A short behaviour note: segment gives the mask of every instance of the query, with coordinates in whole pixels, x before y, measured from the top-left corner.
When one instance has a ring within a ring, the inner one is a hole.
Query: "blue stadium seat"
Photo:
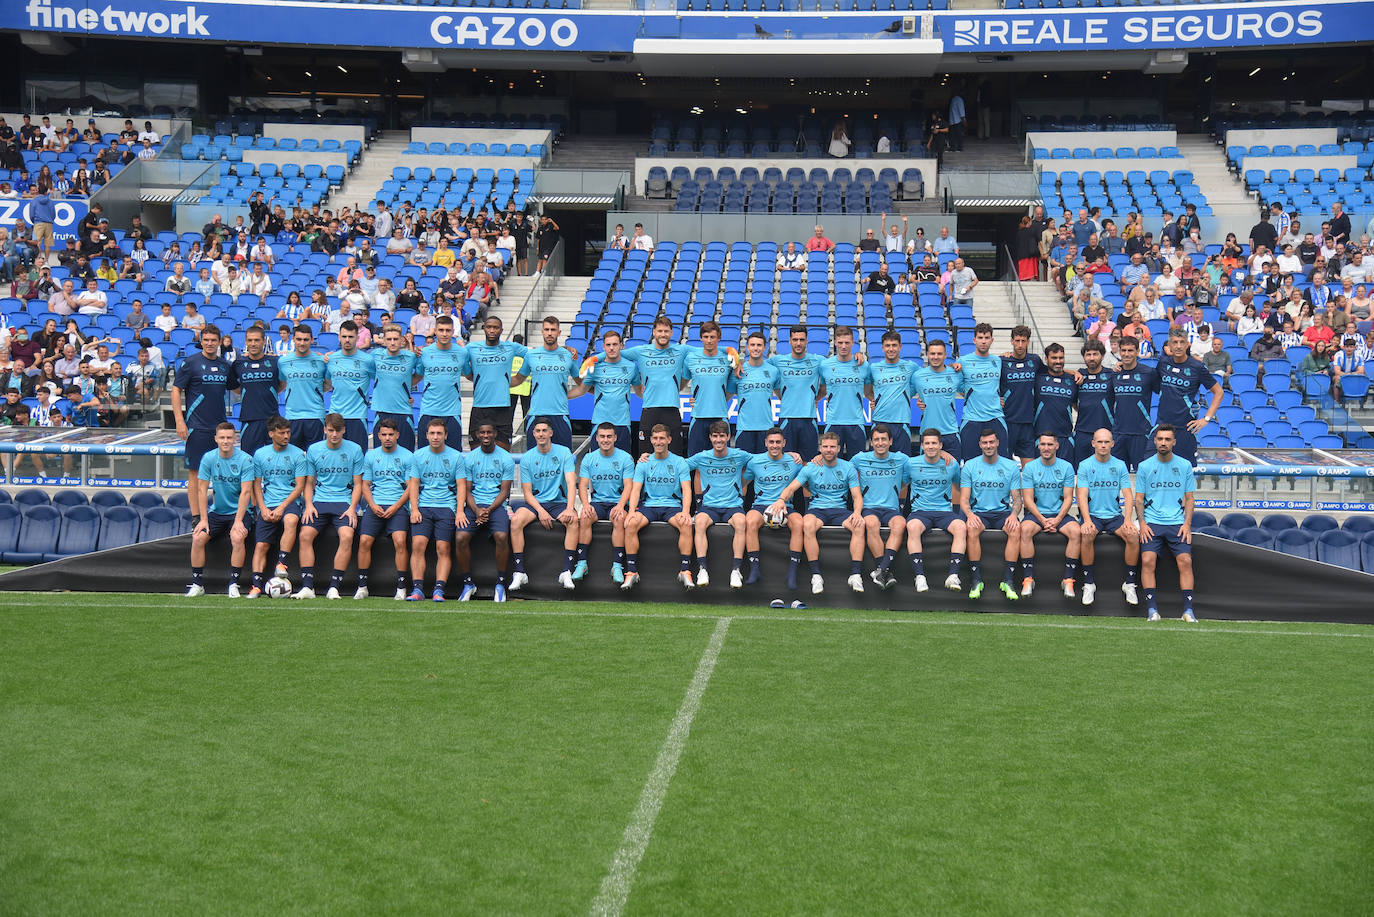
[[[64,511],[67,507],[89,504],[88,498],[82,492],[71,490],[61,490],[53,494],[51,498],[51,503]]]
[[[0,507],[0,557],[14,550],[18,538],[22,517],[22,512],[20,508],[11,503],[2,503]]]
[[[1335,518],[1324,514],[1310,514],[1302,520],[1301,528],[1315,535],[1338,529],[1339,525]]]
[[[0,504],[12,504],[13,500],[8,491],[0,490]]]
[[[1289,515],[1279,513],[1270,515],[1265,517],[1259,521],[1259,527],[1271,533],[1275,533],[1292,528],[1298,527],[1298,521],[1293,517]]]
[[[1249,527],[1236,530],[1232,533],[1232,540],[1239,543],[1271,550],[1274,548],[1274,534],[1260,527]]]
[[[45,491],[37,489],[28,489],[18,492],[14,497],[14,503],[22,508],[26,509],[31,507],[52,504],[49,496]]]
[[[110,490],[108,491],[100,491],[94,494],[90,499],[90,503],[99,509],[104,509],[112,507],[126,505],[128,501],[119,491]]]
[[[1317,538],[1317,553],[1319,561],[1355,570],[1361,570],[1360,537],[1353,533],[1337,529],[1323,532]]]
[[[100,527],[100,511],[91,505],[84,504],[70,507],[63,510],[58,540],[54,551],[45,555],[45,560],[53,560],[66,556],[88,553],[96,549]]]
[[[189,497],[185,491],[177,491],[166,497],[166,505],[179,512],[183,510],[189,510]]]
[[[137,509],[141,512],[151,508],[165,506],[166,502],[159,493],[151,491],[136,491],[128,500],[129,505]]]
[[[108,507],[101,514],[97,547],[99,551],[138,543],[141,524],[141,515],[138,509],[128,505]]]
[[[1275,534],[1275,549],[1279,551],[1296,557],[1313,560],[1317,559],[1316,537],[1313,533],[1301,528],[1295,528],[1282,531]]]
[[[1213,526],[1217,525],[1215,516],[1211,513],[1206,511],[1198,510],[1193,513],[1193,525],[1195,529],[1209,526]]]
[[[61,511],[47,503],[35,505],[31,504],[24,510],[17,540],[13,550],[0,553],[0,561],[9,564],[33,564],[40,563],[55,550],[62,518]]]
[[[146,542],[174,536],[181,532],[181,514],[174,508],[169,505],[150,507],[142,511],[142,518],[140,532],[140,542]]]
[[[1360,543],[1360,550],[1362,567],[1365,572],[1374,572],[1374,531],[1363,534]]]
[[[1219,526],[1233,533],[1242,529],[1247,528],[1256,527],[1256,521],[1250,513],[1232,512],[1222,516],[1219,522]]]
[[[1342,530],[1361,535],[1374,531],[1374,517],[1363,515],[1352,515],[1345,520],[1341,525]],[[1374,572],[1374,567],[1370,567],[1368,572]]]

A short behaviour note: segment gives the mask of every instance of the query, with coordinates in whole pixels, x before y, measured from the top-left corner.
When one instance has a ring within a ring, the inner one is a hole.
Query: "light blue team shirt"
[[[363,450],[354,442],[344,439],[337,449],[331,449],[326,441],[315,442],[306,451],[312,475],[316,480],[313,499],[313,503],[349,503],[352,499],[353,477],[362,475],[364,462]]]
[[[858,487],[858,478],[854,466],[847,460],[837,459],[834,465],[808,463],[804,465],[798,476],[811,495],[808,505],[809,509],[829,510],[846,508],[846,500],[851,489]]]
[[[291,444],[280,450],[271,443],[259,448],[253,455],[255,477],[261,481],[264,502],[271,508],[275,508],[290,495],[295,488],[297,478],[309,476],[310,468],[305,451]]]
[[[1110,455],[1106,461],[1099,461],[1095,454],[1079,464],[1077,475],[1077,486],[1088,489],[1088,512],[1094,517],[1110,520],[1121,512],[1121,491],[1132,487],[1131,477],[1124,461]]]
[[[717,456],[712,448],[702,451],[688,458],[688,467],[700,475],[703,505],[715,509],[727,509],[743,507],[743,469],[753,455],[740,449],[730,447],[724,456]]]
[[[741,374],[734,382],[737,399],[737,428],[740,432],[769,430],[774,424],[772,396],[778,385],[780,375],[777,367],[766,362],[756,367],[745,362],[742,367]]]
[[[841,361],[838,357],[832,356],[822,361],[819,373],[820,379],[826,390],[826,425],[863,425],[865,421],[863,411],[866,400],[864,390],[871,378],[867,364],[861,365],[855,360]]]
[[[286,383],[284,417],[289,420],[322,419],[325,414],[323,387],[326,376],[326,365],[323,357],[312,352],[303,357],[293,351],[278,358],[278,377]]]
[[[372,398],[372,407],[380,413],[412,415],[412,379],[419,372],[418,365],[420,357],[412,351],[403,349],[394,356],[384,351],[373,357],[375,382]]]
[[[488,345],[483,341],[469,343],[466,347],[469,363],[468,373],[474,381],[473,406],[479,408],[504,408],[510,406],[511,368],[516,356],[528,361],[528,349],[523,345],[508,341],[499,342],[495,345]]]
[[[912,512],[953,512],[953,487],[961,483],[961,469],[957,463],[946,464],[942,457],[937,457],[932,463],[922,454],[907,460],[907,472]]]
[[[851,461],[857,475],[864,508],[899,510],[900,506],[900,491],[908,483],[907,472],[908,456],[890,451],[885,457],[879,458],[873,450],[857,454]]]
[[[746,480],[754,483],[755,506],[764,508],[780,499],[783,491],[797,476],[801,468],[794,460],[785,454],[775,460],[765,453],[752,456],[746,464],[744,474]],[[786,504],[790,510],[791,503],[790,498]]]
[[[816,402],[819,396],[820,384],[820,367],[824,358],[816,354],[808,353],[796,358],[790,353],[771,357],[768,361],[779,370],[780,416],[784,419],[798,418],[816,420]]]
[[[1066,487],[1072,492],[1075,483],[1073,466],[1064,459],[1057,458],[1047,466],[1042,459],[1038,458],[1023,467],[1021,471],[1023,489],[1033,489],[1034,503],[1044,517],[1051,517],[1057,514],[1063,504],[1063,492]]]
[[[653,343],[627,348],[622,351],[622,358],[634,361],[639,367],[644,386],[643,407],[680,409],[680,390],[684,370],[683,361],[687,347],[677,343],[670,343],[667,348],[660,349]]]
[[[467,348],[453,343],[448,349],[441,349],[437,343],[427,345],[422,349],[417,373],[423,376],[425,383],[421,398],[420,411],[422,415],[445,417],[462,415],[461,377],[469,371]]]
[[[640,505],[649,508],[680,508],[682,504],[682,484],[690,481],[691,472],[686,460],[670,452],[666,458],[660,459],[652,455],[635,466],[633,480],[642,485]]]
[[[408,449],[398,446],[389,452],[381,446],[368,450],[364,457],[363,480],[370,483],[374,502],[380,507],[388,507],[400,500],[405,493],[411,474],[413,455]]]
[[[530,417],[547,416],[569,418],[568,379],[576,374],[578,363],[572,353],[562,346],[552,350],[542,347],[529,350],[523,359],[520,373],[531,381]]]
[[[629,427],[631,422],[630,409],[630,398],[633,388],[641,382],[642,376],[637,362],[622,357],[613,362],[601,358],[589,369],[583,382],[594,394],[592,421],[593,427],[607,421],[619,427]]]
[[[502,484],[514,480],[514,460],[507,451],[496,445],[489,454],[480,448],[465,453],[464,464],[464,477],[470,483],[471,491],[474,501],[479,507],[489,506],[499,498]]]
[[[333,352],[327,364],[327,376],[332,382],[331,410],[340,414],[347,419],[366,420],[370,402],[368,393],[376,373],[374,360],[369,353],[357,350],[350,356],[341,351]]]
[[[522,480],[529,483],[535,499],[542,505],[571,502],[567,488],[565,474],[575,472],[575,464],[570,450],[558,443],[551,443],[547,453],[538,448],[530,449],[523,453],[520,464]]]
[[[1195,480],[1192,465],[1174,455],[1168,462],[1162,462],[1156,454],[1140,462],[1136,476],[1137,491],[1144,495],[1144,522],[1149,525],[1172,526],[1182,525],[1185,519],[1184,508],[1184,495],[1195,491]]]
[[[879,361],[870,361],[868,365],[875,402],[872,411],[871,421],[909,426],[911,421],[911,397],[913,393],[913,373],[916,368],[910,361],[900,359],[893,364],[884,359]]]
[[[955,397],[967,390],[961,373],[947,367],[938,372],[926,365],[914,371],[912,379],[912,394],[921,398],[924,404],[921,427],[937,429],[943,436],[958,433],[959,425],[955,409]]]
[[[457,480],[465,479],[463,454],[448,446],[444,446],[437,453],[431,446],[417,451],[411,457],[409,478],[418,482],[417,505],[421,507],[456,509]]]
[[[1012,491],[1021,487],[1021,471],[1019,463],[999,455],[991,464],[982,455],[963,464],[961,472],[961,487],[970,489],[970,508],[976,513],[987,513],[1007,511],[1011,510],[1011,499]]]
[[[580,478],[589,481],[589,494],[592,501],[598,503],[617,503],[628,486],[625,482],[634,480],[635,462],[628,453],[617,448],[608,456],[602,453],[599,449],[583,456],[579,473]]]
[[[253,459],[237,446],[228,458],[222,456],[217,449],[207,453],[202,457],[198,471],[200,479],[209,481],[212,489],[212,504],[208,511],[221,515],[236,515],[243,483],[254,481],[255,473]]]
[[[967,394],[963,417],[964,423],[1004,419],[1000,393],[1002,373],[1002,357],[990,353],[986,356],[979,356],[976,352],[960,358],[962,386]]]
[[[736,379],[727,354],[723,348],[718,348],[715,356],[707,356],[702,348],[685,347],[683,358],[683,380],[691,382],[691,392],[693,399],[692,418],[725,418],[728,412],[729,394],[735,390]]]

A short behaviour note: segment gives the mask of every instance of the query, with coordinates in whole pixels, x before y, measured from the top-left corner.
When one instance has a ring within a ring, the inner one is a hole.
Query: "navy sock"
[[[914,575],[920,576],[924,574],[924,554],[919,552],[910,556]]]
[[[895,559],[896,551],[892,549],[888,549],[884,551],[883,556],[878,565],[881,570],[888,570]]]
[[[691,566],[691,560],[692,558],[690,554],[680,554],[680,571],[689,571]]]
[[[614,563],[624,564],[626,560],[626,554],[623,547],[614,547]]]
[[[235,566],[230,568],[230,583],[236,585],[240,582],[242,574],[242,566]]]
[[[627,572],[637,572],[638,566],[638,554],[625,554]]]
[[[744,563],[744,557],[733,557],[733,565],[732,569],[737,572],[742,571]]]
[[[808,560],[808,566],[812,575],[820,575],[821,572],[819,560],[818,558],[814,560]]]
[[[1194,591],[1190,589],[1182,590],[1183,606],[1185,610],[1192,610],[1194,599]]]
[[[513,554],[514,560],[514,568],[515,572],[524,573],[524,552],[517,552]]]
[[[1083,568],[1084,584],[1095,584],[1095,578],[1094,565],[1084,563]]]
[[[964,564],[966,559],[966,555],[961,553],[951,553],[950,572],[954,576],[960,573]]]
[[[970,560],[968,563],[971,579],[974,582],[981,582],[981,561],[976,561]]]
[[[1147,607],[1152,610],[1157,610],[1157,608],[1154,588],[1147,588],[1143,589]]]
[[[576,549],[575,554],[575,560],[579,563],[585,563],[587,560],[587,545],[579,544]]]
[[[407,575],[402,572],[398,572],[396,580],[396,588],[401,591],[406,591],[407,581]]]
[[[1073,559],[1066,559],[1065,566],[1064,579],[1068,580],[1076,578],[1078,566],[1078,561]]]
[[[577,557],[578,551],[565,549],[565,562],[564,571],[570,571]]]
[[[862,560],[851,560],[851,575],[860,575],[862,572],[862,567],[863,565]]]
[[[434,587],[434,591],[436,594],[445,592],[446,582],[445,580],[440,580],[436,579]],[[417,587],[420,584],[416,583]]]
[[[1034,561],[1030,559],[1023,559],[1021,562],[1022,576],[1028,578],[1034,578]]]
[[[277,566],[287,566],[288,552],[279,549],[277,557]]]
[[[255,571],[252,576],[252,585],[257,588],[261,589],[264,583],[264,573]]]
[[[330,587],[335,589],[340,588],[344,574],[344,570],[332,569],[331,572],[330,583]]]
[[[758,567],[760,563],[760,552],[747,552],[747,558],[748,562],[751,567]]]
[[[365,570],[359,570],[358,575],[358,584],[359,588],[367,588],[369,581],[369,571]]]
[[[802,554],[799,552],[789,552],[789,565],[793,568],[799,568],[802,561]]]
[[[1134,566],[1127,567],[1126,576],[1126,584],[1136,584],[1138,581],[1138,568]]]
[[[314,574],[313,570],[302,571],[302,588],[313,589],[314,585]]]
[[[204,567],[191,567],[193,585],[203,585]]]
[[[1013,583],[1015,575],[1017,563],[1014,561],[1004,563],[1004,582],[1009,584]]]

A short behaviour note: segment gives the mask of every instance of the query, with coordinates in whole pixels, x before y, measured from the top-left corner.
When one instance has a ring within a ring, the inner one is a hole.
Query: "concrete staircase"
[[[550,159],[549,169],[584,170],[626,169],[632,171],[635,157],[647,154],[648,136],[621,136],[569,135],[559,142]]]
[[[1033,317],[1031,351],[1042,354],[1045,346],[1051,343],[1060,343],[1070,352],[1069,361],[1073,366],[1079,345],[1073,333],[1073,324],[1067,309],[1051,284],[1037,281],[1023,284]],[[986,321],[994,326],[993,352],[1003,352],[1010,347],[1010,329],[1019,323],[1014,303],[1015,282],[983,281],[974,291],[975,315],[979,321]]]
[[[1254,199],[1245,189],[1242,181],[1229,172],[1223,149],[1204,134],[1178,134],[1177,144],[1181,153],[1187,158],[1189,166],[1209,205],[1214,207],[1229,206],[1255,207]]]
[[[370,210],[383,183],[391,178],[393,168],[403,164],[401,157],[409,142],[409,130],[383,132],[364,150],[358,167],[346,176],[343,185],[331,195],[331,209],[338,210],[342,205]]]
[[[543,282],[552,285],[552,292],[535,313],[528,314],[521,318],[520,314],[538,277],[510,277],[502,285],[500,306],[488,312],[502,319],[507,334],[526,334],[528,346],[537,346],[539,342],[537,328],[527,328],[525,320],[539,320],[548,315],[557,316],[563,323],[570,323],[576,315],[590,282],[590,277],[559,277]]]

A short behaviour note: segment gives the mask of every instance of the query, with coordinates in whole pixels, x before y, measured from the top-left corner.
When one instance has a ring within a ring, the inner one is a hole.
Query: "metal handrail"
[[[1016,262],[1012,257],[1009,247],[1005,244],[1000,247],[1008,265],[1004,281],[1013,284],[1012,304],[1018,323],[1027,325],[1031,330],[1037,349],[1043,348],[1045,344],[1023,285],[1016,269]]]
[[[562,276],[561,267],[553,267],[562,263],[563,240],[559,239],[546,262],[545,269],[536,279],[519,311],[510,324],[510,329],[522,328],[533,305],[536,311],[547,300],[557,279]]]

